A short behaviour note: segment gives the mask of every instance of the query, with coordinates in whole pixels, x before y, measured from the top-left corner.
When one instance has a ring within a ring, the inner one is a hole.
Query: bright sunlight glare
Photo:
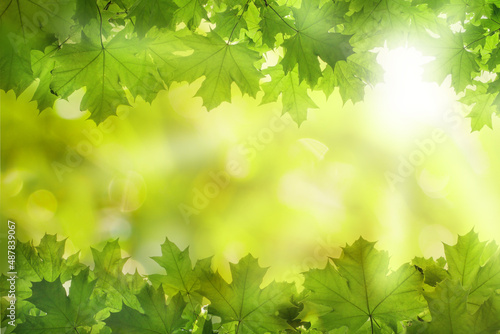
[[[373,92],[375,96],[377,111],[381,113],[385,122],[391,125],[404,128],[434,124],[439,118],[442,111],[450,102],[449,89],[431,82],[423,81],[423,65],[433,60],[433,57],[427,57],[414,48],[407,48],[401,47],[393,50],[386,48],[379,48],[377,59],[384,71],[384,82],[376,86]]]

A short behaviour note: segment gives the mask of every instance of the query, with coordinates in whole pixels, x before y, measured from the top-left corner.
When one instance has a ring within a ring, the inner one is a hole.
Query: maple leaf
[[[470,287],[474,279],[475,279],[480,268],[481,257],[486,245],[486,242],[480,242],[477,234],[472,230],[464,236],[459,236],[457,244],[453,246],[444,244],[444,247],[446,258],[448,265],[448,271],[452,278],[457,280],[465,287]]]
[[[202,84],[196,95],[202,97],[204,104],[209,110],[219,106],[222,102],[231,100],[231,83],[234,82],[238,86],[242,93],[255,97],[259,89],[259,81],[262,75],[253,64],[261,59],[258,52],[249,49],[247,44],[242,42],[235,44],[226,43],[215,32],[210,32],[206,36],[196,35],[186,36],[182,42],[194,50],[193,54],[179,59],[177,69],[173,75],[176,81],[184,81],[192,82],[205,75],[205,79]]]
[[[448,272],[444,268],[446,264],[446,260],[442,257],[435,260],[431,258],[416,257],[412,260],[412,264],[416,266],[420,270],[424,273],[425,278],[424,283],[425,283],[431,286],[436,286],[440,282],[449,277]]]
[[[450,0],[449,4],[446,4],[443,8],[447,15],[447,19],[452,23],[459,21],[465,21],[468,13],[474,13],[473,19],[477,20],[484,16],[488,17],[492,14],[492,9],[490,5],[484,0]]]
[[[151,258],[166,270],[167,275],[150,275],[149,278],[154,284],[161,284],[166,293],[171,296],[180,292],[188,303],[188,307],[185,308],[188,312],[187,317],[195,320],[200,312],[201,307],[202,297],[196,291],[200,286],[199,278],[194,272],[191,261],[189,257],[189,249],[188,247],[182,251],[173,243],[166,238],[165,242],[161,245],[162,255]]]
[[[337,23],[335,20],[334,7],[330,2],[319,8],[319,0],[303,1],[300,8],[292,8],[295,19],[295,33],[292,37],[285,40],[282,46],[287,50],[281,62],[285,73],[291,72],[298,63],[299,81],[305,80],[313,88],[321,76],[320,64],[318,58],[319,57],[334,69],[336,61],[344,60],[352,53],[352,49],[349,43],[350,36],[329,32]]]
[[[167,237],[165,241],[161,246],[162,256],[156,256],[151,258],[166,270],[167,275],[161,275],[161,282],[166,290],[167,295],[168,293],[181,291],[185,295],[189,295],[199,288],[199,280],[193,269],[189,254],[189,246],[182,251],[172,242]]]
[[[476,55],[465,48],[462,34],[459,33],[453,34],[451,30],[446,26],[439,24],[437,29],[440,37],[431,40],[427,49],[431,55],[436,57],[436,59],[425,65],[425,70],[424,74],[427,78],[441,83],[447,75],[451,74],[452,78],[452,86],[456,92],[462,92],[471,82],[472,76],[479,71],[479,66],[476,60]]]
[[[82,100],[80,108],[91,112],[91,118],[99,123],[108,116],[115,113],[117,105],[129,105],[123,87],[127,87],[134,97],[140,95],[148,102],[152,101],[156,93],[162,85],[154,76],[155,68],[152,62],[148,58],[135,56],[145,49],[150,41],[146,39],[140,40],[136,39],[130,40],[126,38],[129,29],[125,28],[108,41],[103,43],[98,24],[93,21],[81,34],[81,41],[76,44],[65,44],[54,56],[56,65],[52,73],[53,77],[51,85],[51,89],[59,96],[66,98],[72,93],[82,87],[86,86],[86,92]]]
[[[115,3],[122,9],[126,11],[128,11],[136,1],[137,0],[114,0]]]
[[[174,13],[178,8],[173,0],[137,0],[130,9],[128,17],[135,17],[135,31],[142,37],[153,27],[164,28],[173,26],[174,21],[173,19]]]
[[[87,25],[92,19],[97,19],[98,14],[99,10],[97,3],[97,1],[93,0],[76,0],[76,7],[75,14],[73,17],[73,19],[83,26]]]
[[[472,314],[468,308],[468,291],[464,289],[458,281],[446,279],[438,285],[434,291],[428,292],[424,292],[424,296],[428,303],[432,318],[432,322],[416,322],[407,328],[407,333],[427,333],[431,334],[452,333],[468,333],[472,334],[479,333],[488,333],[495,334],[500,328],[500,295],[495,295],[490,298],[480,307],[478,311]]]
[[[260,286],[267,269],[259,267],[257,259],[248,254],[236,264],[230,263],[232,281],[229,285],[217,272],[213,272],[210,267],[211,258],[198,261],[196,267],[201,283],[200,293],[211,301],[207,312],[211,314],[221,317],[221,325],[229,324],[235,334],[245,334],[250,333],[257,334],[281,330],[288,327],[287,323],[282,319],[276,316],[280,307],[289,304],[289,299],[292,292],[292,284],[273,282],[261,290]]]
[[[65,281],[71,278],[72,274],[80,270],[82,267],[78,260],[78,253],[72,255],[66,259],[63,257],[65,246],[65,239],[57,242],[57,236],[53,235],[45,234],[37,248],[33,246],[32,242],[25,243],[18,241],[16,247],[16,264],[18,267],[18,274],[20,278],[33,282],[37,282],[44,279],[50,282],[60,278]]]
[[[320,87],[328,97],[333,91],[334,87],[339,87],[341,97],[345,104],[349,100],[355,103],[363,100],[364,94],[364,90],[367,84],[373,85],[381,80],[383,72],[381,66],[377,65],[376,60],[376,53],[366,52],[364,53],[355,53],[348,57],[346,61],[340,61],[336,63],[334,71],[328,66],[323,72],[323,77],[320,84]]]
[[[284,36],[289,35],[293,35],[296,30],[293,28],[293,21],[290,17],[291,9],[286,6],[282,6],[271,4],[260,8],[260,16],[259,27],[262,32],[263,43],[272,48],[275,46],[276,40],[276,36],[281,33]]]
[[[193,30],[198,27],[202,19],[208,20],[207,12],[205,6],[208,0],[173,0],[178,7],[174,14],[175,19],[177,23],[184,22],[189,29]]]
[[[271,76],[271,81],[262,84],[262,89],[265,94],[262,99],[261,103],[263,104],[277,101],[277,100],[281,94],[281,98],[283,107],[283,113],[289,113],[296,123],[299,125],[306,120],[308,109],[317,107],[313,100],[309,97],[306,83],[299,80],[299,75],[296,68],[286,74],[284,72],[281,65],[278,65],[267,69],[263,73]]]
[[[186,305],[180,293],[171,298],[166,306],[165,298],[165,294],[161,286],[157,289],[149,285],[145,285],[137,295],[137,297],[144,312],[141,312],[124,304],[121,311],[116,313],[111,313],[110,317],[105,320],[107,326],[111,328],[113,332],[119,333],[142,334],[147,332],[156,333],[163,333],[167,334],[180,333],[187,321],[181,317],[181,316]]]
[[[345,33],[354,35],[350,42],[357,51],[367,51],[380,46],[387,42],[390,45],[399,45],[407,40],[410,34],[418,36],[424,34],[436,17],[423,6],[412,6],[410,1],[404,0],[381,0],[379,1],[359,1],[354,8],[355,13],[346,18],[346,24]],[[351,11],[353,11],[352,3],[351,5]]]
[[[247,7],[246,5],[243,9],[228,9],[222,12],[216,12],[211,18],[211,22],[216,24],[214,31],[221,37],[231,40],[235,37],[239,37],[241,29],[248,29],[247,24],[242,14],[246,11]]]
[[[59,279],[53,282],[43,281],[34,283],[32,288],[33,294],[28,300],[35,305],[39,309],[47,314],[43,316],[27,316],[26,321],[18,325],[16,329],[16,333],[45,334],[90,333],[91,326],[97,323],[94,315],[104,307],[91,298],[96,282],[97,281],[89,281],[89,269],[84,269],[77,275],[72,277],[68,297]]]
[[[166,84],[170,84],[174,79],[173,74],[179,64],[178,60],[179,56],[175,56],[174,52],[191,50],[181,42],[184,37],[189,35],[189,31],[183,30],[183,32],[165,32],[161,33],[152,29],[147,36],[150,37],[151,41],[147,43],[144,50],[137,54],[137,56],[143,59],[151,59],[157,69],[159,75]],[[150,83],[155,86],[154,82]],[[150,79],[154,79],[154,77],[150,77]],[[159,83],[161,80],[157,80]]]
[[[495,46],[491,52],[490,54],[490,58],[488,60],[486,64],[489,70],[494,72],[498,72],[499,71],[497,68],[500,63],[500,47],[496,46],[498,45],[498,35],[496,35]]]
[[[4,29],[0,29],[0,89],[7,91],[11,89],[18,95],[22,93],[34,80],[33,73],[31,66],[31,62],[29,54],[30,48],[23,44],[16,46],[10,41]]]
[[[51,93],[50,84],[52,77],[51,71],[54,70],[55,62],[50,56],[59,48],[55,47],[48,47],[45,51],[45,53],[38,50],[31,50],[31,65],[34,77],[39,78],[39,83],[32,99],[37,101],[39,110],[42,111],[48,107],[52,107],[57,97],[57,96]]]
[[[500,251],[494,243],[488,246],[485,242],[480,242],[477,234],[472,229],[468,234],[458,237],[457,244],[453,246],[445,245],[445,252],[448,263],[448,270],[452,279],[460,282],[465,289],[469,289],[468,293],[469,307],[473,310],[494,294],[494,292],[500,285]]]
[[[425,4],[430,8],[437,11],[438,10],[439,10],[450,1],[448,0],[413,0],[412,3],[416,5]]]
[[[487,40],[485,35],[486,31],[482,25],[477,25],[470,22],[464,25],[465,32],[462,33],[464,43],[468,46],[468,48],[474,47],[475,50],[478,46],[484,47]]]
[[[471,125],[472,131],[477,131],[481,129],[485,126],[492,127],[492,115],[498,111],[496,102],[497,100],[498,91],[494,93],[489,92],[486,84],[477,81],[475,90],[469,89],[466,90],[466,95],[459,101],[469,105],[473,105],[471,112],[466,116],[471,118]]]
[[[102,251],[91,248],[95,266],[92,276],[97,279],[95,290],[97,295],[105,298],[106,306],[119,311],[123,301],[127,306],[140,310],[140,304],[134,294],[142,288],[145,283],[143,279],[136,273],[135,275],[123,274],[123,266],[128,259],[121,256],[121,249],[117,240],[106,243]]]
[[[3,1],[0,5],[0,27],[15,47],[24,44],[31,48],[42,50],[58,38],[63,39],[67,37],[74,22],[71,18],[74,12],[75,5],[74,1],[68,0],[35,1],[25,0],[19,0],[17,1]]]
[[[397,271],[388,274],[388,256],[386,252],[377,251],[374,247],[375,244],[360,238],[350,246],[345,247],[340,258],[332,259],[336,267],[330,263],[323,269],[313,269],[303,274],[305,278],[304,287],[311,291],[309,301],[328,307],[331,311],[319,317],[319,327],[328,330],[345,326],[354,333],[364,325],[369,325],[372,333],[388,326],[397,333],[397,322],[414,318],[424,309],[425,305],[420,299],[420,292],[423,276],[416,268],[407,264],[402,265]]]

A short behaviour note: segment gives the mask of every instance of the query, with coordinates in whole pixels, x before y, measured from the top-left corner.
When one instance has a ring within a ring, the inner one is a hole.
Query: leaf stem
[[[230,45],[228,44],[230,43],[235,30],[239,23],[243,15],[246,11],[248,8],[248,7],[250,0],[247,0],[240,15],[239,16],[237,21],[233,28],[226,44]]]
[[[492,31],[486,35],[484,35],[478,38],[465,46],[464,45],[464,49],[466,49],[473,44],[481,40],[493,35],[495,33],[500,31],[500,28],[497,29]],[[500,23],[497,22],[493,20],[492,21],[500,25]]]
[[[99,7],[98,5],[97,7],[98,12],[100,19],[100,34],[99,38],[102,50],[103,48],[104,50],[104,47],[102,39],[103,20],[100,8]]]
[[[267,4],[267,0],[266,2],[266,5],[282,20],[285,24],[297,33],[299,33],[299,30],[298,30],[287,22],[271,5]]]

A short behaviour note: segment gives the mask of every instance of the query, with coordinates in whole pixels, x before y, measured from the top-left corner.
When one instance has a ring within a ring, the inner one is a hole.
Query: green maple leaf
[[[498,35],[496,35],[496,40],[494,40],[495,44],[496,47],[491,51],[490,56],[486,64],[489,70],[494,72],[498,72],[498,64],[500,64],[500,47],[497,47],[498,43]]]
[[[174,294],[179,291],[181,291],[183,295],[191,295],[195,290],[199,288],[199,280],[193,269],[189,254],[189,246],[182,251],[173,243],[166,238],[165,242],[161,246],[162,256],[156,256],[151,258],[166,270],[167,275],[161,275],[161,281],[167,294]]]
[[[71,0],[59,0],[41,1],[19,0],[17,1],[3,1],[0,5],[0,27],[15,47],[25,44],[30,48],[34,48],[42,50],[57,38],[64,39],[69,35],[70,29],[74,23],[71,18],[75,9],[75,3]]]
[[[463,41],[469,48],[473,47],[475,49],[479,46],[484,47],[486,41],[485,34],[487,32],[483,26],[470,23],[464,25],[465,32],[463,34]]]
[[[128,11],[133,5],[136,1],[137,0],[115,0],[114,2],[122,9],[126,11]]]
[[[7,37],[7,33],[4,29],[0,29],[0,74],[0,89],[7,91],[12,89],[18,95],[22,93],[34,80],[32,68],[31,70],[30,48],[23,44],[16,46],[14,46],[11,40]]]
[[[452,262],[448,259],[448,263],[449,271],[453,279],[458,279],[464,287],[470,289],[468,299],[470,303],[469,307],[473,310],[479,305],[489,298],[500,286],[500,250],[497,245],[493,243],[486,245],[486,243],[480,243],[477,234],[472,231],[464,236],[460,236],[456,245],[448,248],[454,251],[448,250],[453,256]],[[470,253],[465,253],[468,249]]]
[[[103,308],[103,305],[99,305],[91,296],[97,281],[89,281],[89,269],[84,269],[77,275],[72,277],[68,297],[64,288],[59,280],[52,282],[44,281],[33,283],[33,295],[27,299],[39,309],[47,314],[43,316],[27,316],[26,321],[16,327],[16,333],[47,334],[90,333],[91,326],[97,323],[95,316],[98,311]]]
[[[406,0],[381,0],[376,2],[370,1],[363,4],[362,8],[346,18],[346,24],[345,33],[354,35],[350,42],[357,51],[368,51],[374,48],[382,45],[386,42],[390,45],[398,46],[405,42],[410,37],[427,35],[426,29],[430,28],[433,24],[435,19],[435,14],[423,5],[412,6],[411,2]]]
[[[476,277],[480,267],[481,258],[487,242],[480,242],[477,234],[472,230],[464,236],[459,236],[457,244],[453,246],[444,244],[445,253],[448,266],[448,271],[453,279],[457,279],[461,283],[463,287],[470,287]]]
[[[110,317],[105,320],[107,326],[111,328],[114,333],[140,334],[147,333],[163,333],[168,334],[181,333],[186,322],[181,316],[186,305],[180,293],[171,298],[166,306],[165,298],[165,294],[161,286],[157,290],[149,285],[145,285],[137,295],[137,297],[144,312],[140,312],[124,304],[120,312],[115,313],[111,313]]]
[[[160,77],[168,84],[172,82],[174,71],[182,64],[178,62],[178,56],[174,55],[174,52],[179,51],[185,51],[190,49],[181,42],[183,38],[188,35],[188,32],[168,32],[160,33],[151,31],[149,34],[153,40],[147,44],[146,49],[138,55],[141,57],[152,59],[154,64],[157,68]]]
[[[50,89],[50,84],[52,77],[51,71],[55,68],[55,61],[50,56],[59,49],[56,47],[48,47],[45,51],[45,53],[38,50],[31,50],[31,66],[33,70],[34,77],[39,78],[39,83],[37,89],[34,94],[32,99],[38,102],[38,110],[42,111],[47,108],[52,107],[57,97],[57,96],[52,93]]]
[[[376,25],[383,29],[399,30],[401,29],[406,30],[410,22],[411,2],[404,0],[381,0],[379,1],[367,1],[360,10],[356,7],[356,14],[352,15],[351,22],[354,30],[359,29],[364,32],[369,32]]]
[[[195,334],[214,334],[212,320],[206,315],[198,318],[197,323],[196,322],[197,328],[192,332]]]
[[[262,89],[265,94],[262,99],[261,103],[263,104],[277,101],[277,100],[281,94],[281,97],[283,109],[283,113],[289,113],[296,123],[299,125],[306,120],[308,108],[317,108],[317,106],[308,94],[308,88],[305,82],[300,82],[297,68],[285,74],[280,64],[265,70],[263,73],[271,76],[271,81],[262,84]]]
[[[91,248],[92,254],[94,259],[95,267],[92,275],[98,280],[95,288],[97,296],[104,296],[106,305],[116,310],[120,309],[122,302],[128,306],[140,310],[140,304],[134,294],[142,288],[145,283],[143,279],[136,273],[135,275],[123,274],[123,266],[128,259],[121,256],[121,249],[117,240],[106,243],[102,251]]]
[[[494,295],[479,308],[473,315],[468,308],[468,291],[464,289],[460,283],[456,281],[446,279],[446,280],[438,284],[437,288],[433,291],[429,292],[424,292],[424,296],[428,303],[432,318],[432,322],[416,322],[411,326],[407,328],[407,333],[427,333],[431,334],[452,333],[462,333],[473,334],[477,333],[488,334],[486,333],[496,334],[500,327],[500,295]]]
[[[450,3],[444,6],[443,10],[446,14],[449,21],[453,23],[459,21],[463,22],[467,17],[468,13],[474,13],[474,19],[477,20],[484,16],[488,17],[492,14],[492,9],[490,5],[484,0],[450,0]]]
[[[472,230],[464,236],[459,236],[456,244],[452,246],[444,244],[446,257],[448,264],[448,273],[451,280],[458,281],[468,292],[469,310],[474,311],[491,296],[500,286],[500,251],[495,243],[480,242],[477,234]]]
[[[253,64],[261,59],[258,52],[251,50],[246,43],[241,42],[236,44],[227,43],[220,38],[216,33],[210,32],[206,36],[196,35],[186,36],[182,42],[194,50],[193,54],[179,59],[177,69],[174,73],[173,76],[176,81],[185,81],[192,82],[205,75],[205,79],[202,84],[196,95],[202,97],[204,104],[209,110],[215,108],[225,101],[231,101],[231,82],[236,83],[242,93],[255,97],[259,89],[259,81],[262,75]]]
[[[92,19],[97,19],[99,10],[96,0],[76,0],[76,7],[75,14],[73,18],[75,21],[79,22],[80,25],[84,26],[88,24]]]
[[[53,77],[51,85],[51,89],[59,96],[66,98],[72,93],[82,87],[86,86],[86,92],[82,100],[80,108],[91,112],[91,118],[98,123],[102,121],[108,116],[114,114],[118,105],[129,105],[123,87],[127,87],[134,97],[140,95],[148,102],[152,101],[161,84],[154,76],[155,68],[152,62],[148,58],[136,56],[147,47],[149,40],[127,39],[128,28],[123,29],[107,42],[103,42],[98,24],[94,21],[81,33],[81,42],[76,44],[66,44],[54,55],[56,65],[52,73]]]
[[[175,11],[174,16],[177,23],[184,22],[189,29],[193,30],[198,27],[202,19],[208,20],[207,12],[205,6],[208,0],[174,0],[175,3],[179,8]]]
[[[57,236],[53,235],[45,234],[37,248],[33,246],[32,242],[25,243],[18,241],[16,247],[16,263],[18,275],[21,279],[33,282],[37,282],[44,279],[50,282],[60,278],[64,281],[70,279],[72,274],[80,270],[82,267],[78,260],[78,253],[72,255],[66,259],[63,258],[65,246],[65,239],[57,242]]]
[[[142,38],[151,28],[155,26],[159,28],[172,27],[174,22],[173,17],[175,12],[178,8],[176,4],[173,0],[137,0],[130,9],[128,17],[135,17],[135,30]]]
[[[340,61],[336,63],[334,72],[329,66],[323,72],[323,77],[320,84],[320,87],[328,97],[335,87],[339,87],[341,97],[345,104],[349,99],[354,103],[364,100],[364,89],[368,84],[373,85],[381,80],[383,72],[381,66],[377,65],[375,53],[366,52],[364,53],[355,53],[348,57],[346,61]]]
[[[486,84],[479,82],[475,82],[476,88],[475,90],[467,89],[466,94],[460,101],[469,105],[473,105],[471,112],[466,116],[471,118],[471,125],[472,131],[476,131],[480,130],[485,126],[492,128],[492,115],[498,112],[497,105],[497,99],[498,91],[494,93],[489,92]]]
[[[377,0],[352,0],[350,1],[349,2],[349,8],[352,13],[363,11],[368,11],[366,12],[372,11],[376,8],[377,4]]]
[[[314,303],[326,306],[331,311],[320,316],[318,325],[323,329],[328,330],[347,326],[351,332],[355,332],[363,326],[368,326],[372,333],[377,332],[384,328],[389,327],[396,332],[398,322],[415,318],[424,309],[425,305],[420,299],[420,291],[422,284],[423,276],[415,267],[408,264],[403,265],[396,271],[388,274],[388,256],[386,252],[377,251],[374,247],[375,244],[360,238],[350,246],[345,247],[340,258],[332,259],[336,267],[330,263],[323,269],[313,269],[303,274],[305,278],[304,287],[312,292],[308,300]]]
[[[270,4],[267,6],[260,7],[260,16],[259,27],[262,32],[262,38],[264,43],[271,48],[275,47],[276,40],[276,36],[281,33],[283,36],[292,35],[296,32],[293,26],[293,21],[290,17],[291,9],[286,6],[280,6],[277,4]]]
[[[431,286],[436,286],[440,282],[449,277],[448,272],[444,268],[446,264],[446,260],[442,257],[435,260],[431,258],[416,257],[412,260],[412,264],[418,267],[424,274],[425,280],[423,282]]]
[[[220,37],[225,38],[232,40],[240,35],[240,31],[243,29],[248,30],[247,24],[242,14],[246,10],[246,6],[245,9],[228,9],[222,12],[216,12],[211,18],[211,22],[217,24],[214,30]]]
[[[450,1],[448,0],[413,0],[412,3],[416,5],[425,4],[430,8],[436,11],[439,10]]]
[[[292,8],[295,19],[295,28],[296,33],[290,38],[286,39],[283,44],[286,51],[281,63],[286,73],[293,70],[298,63],[299,81],[305,80],[311,87],[315,86],[318,80],[321,76],[320,64],[318,58],[319,57],[329,65],[334,68],[337,61],[344,60],[352,53],[352,49],[349,43],[350,36],[328,32],[336,25],[334,11],[335,7],[330,3],[325,4],[319,8],[319,0],[303,1],[300,8]]]
[[[150,275],[149,278],[153,283],[161,284],[166,293],[171,296],[180,292],[189,305],[186,309],[190,314],[187,315],[195,320],[200,312],[202,299],[200,295],[195,292],[200,286],[199,279],[193,269],[189,254],[189,249],[188,247],[182,251],[173,243],[167,238],[161,247],[162,252],[162,256],[153,257],[152,259],[165,269],[167,275]]]
[[[451,74],[452,78],[452,86],[456,92],[460,92],[464,90],[466,86],[471,84],[471,79],[479,70],[479,66],[476,60],[476,55],[464,47],[463,36],[459,33],[453,34],[449,28],[440,24],[437,29],[441,38],[432,39],[428,49],[436,59],[425,65],[426,70],[424,74],[428,79],[441,83],[447,75]]]
[[[288,327],[287,323],[276,315],[281,306],[289,304],[289,299],[292,293],[291,284],[273,282],[261,290],[260,286],[267,269],[259,267],[257,259],[249,255],[239,260],[237,264],[230,264],[232,281],[229,285],[217,272],[213,272],[210,268],[211,258],[202,260],[197,263],[196,267],[201,283],[200,293],[210,300],[208,313],[221,317],[221,326],[232,328],[234,334],[258,334],[282,330]]]

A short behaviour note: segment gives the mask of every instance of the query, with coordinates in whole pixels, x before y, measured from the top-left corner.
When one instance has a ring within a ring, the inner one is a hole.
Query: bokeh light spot
[[[141,207],[147,196],[147,191],[146,184],[143,177],[138,172],[130,171],[123,175],[117,176],[113,178],[109,185],[108,191],[111,201],[119,207],[120,211],[125,212],[129,212],[134,211]]]
[[[47,221],[53,218],[58,206],[58,202],[54,195],[50,191],[42,189],[34,192],[29,196],[27,203],[27,209],[28,213],[32,219],[39,221]]]
[[[4,195],[5,196],[9,197],[13,197],[15,196],[22,190],[24,182],[19,172],[15,170],[13,170],[8,172],[4,175],[2,175],[2,191]]]

